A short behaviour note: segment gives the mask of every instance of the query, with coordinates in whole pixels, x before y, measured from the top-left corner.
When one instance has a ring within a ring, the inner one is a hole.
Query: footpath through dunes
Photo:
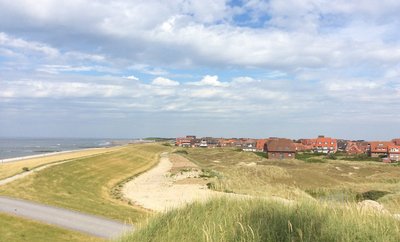
[[[130,223],[134,223],[143,219],[148,215],[148,212],[138,207],[132,206],[125,202],[118,199],[120,197],[117,189],[113,189],[121,182],[135,175],[143,172],[155,165],[158,161],[160,152],[169,150],[171,148],[158,144],[138,144],[136,145],[129,145],[115,151],[100,155],[76,159],[69,162],[47,168],[41,171],[4,185],[0,186],[0,195],[24,199],[58,207],[70,209]]]
[[[144,208],[160,212],[164,212],[173,208],[177,208],[193,202],[204,202],[212,198],[222,197],[249,198],[251,196],[236,194],[232,194],[214,191],[209,189],[206,184],[207,180],[200,178],[202,172],[199,167],[182,156],[176,155],[170,155],[167,153],[163,153],[157,166],[133,179],[125,184],[122,190],[124,196],[135,204]]]

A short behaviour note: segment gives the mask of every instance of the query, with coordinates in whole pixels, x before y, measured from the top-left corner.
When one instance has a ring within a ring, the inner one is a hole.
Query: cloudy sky
[[[352,139],[388,139],[400,136],[400,0],[272,0],[268,1],[248,0],[172,0],[168,1],[156,0],[137,1],[131,0],[71,0],[67,1],[45,0],[0,0],[0,136],[59,137],[111,137],[180,136],[188,134],[203,136],[265,137],[276,136],[297,138],[315,136],[319,134]]]

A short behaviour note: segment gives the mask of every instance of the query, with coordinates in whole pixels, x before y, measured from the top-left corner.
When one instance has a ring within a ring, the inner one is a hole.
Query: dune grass
[[[177,149],[177,154],[185,157],[204,168],[217,172],[219,176],[210,180],[210,187],[216,190],[259,196],[278,196],[289,199],[317,199],[347,202],[356,201],[360,194],[373,190],[379,191],[388,194],[377,200],[385,205],[392,213],[400,213],[399,199],[400,193],[400,166],[368,161],[349,161],[324,159],[324,162],[313,163],[301,160],[270,160],[251,152],[243,152],[228,148],[217,148],[215,149]],[[307,159],[315,157],[305,155],[301,158]]]
[[[76,232],[66,230],[56,227],[50,225],[44,224],[29,220],[0,213],[0,241],[25,242],[41,242],[45,241],[70,242],[100,242],[105,240],[95,237],[90,236]]]
[[[400,241],[400,222],[391,217],[371,212],[362,212],[353,206],[342,206],[338,207],[331,204],[325,204],[305,202],[301,202],[291,205],[286,205],[282,203],[264,200],[236,200],[219,198],[212,200],[204,204],[196,203],[189,205],[184,208],[172,211],[155,217],[137,231],[119,240],[119,242],[174,241],[276,241],[373,241]]]
[[[67,153],[57,154],[47,156],[32,158],[15,162],[0,163],[0,180],[14,175],[23,172],[25,168],[29,170],[48,164],[52,163],[84,157],[89,156],[100,154],[108,152],[115,151],[122,148],[120,147],[114,147],[110,148],[91,149],[71,152]]]
[[[34,174],[0,187],[0,194],[39,202],[85,212],[119,220],[126,222],[135,222],[141,220],[146,216],[147,212],[142,209],[130,205],[116,198],[118,190],[112,189],[122,181],[130,177],[145,171],[157,163],[160,152],[166,151],[170,148],[157,144],[138,144],[126,146],[116,151],[89,157],[76,159],[70,162],[51,167]]]

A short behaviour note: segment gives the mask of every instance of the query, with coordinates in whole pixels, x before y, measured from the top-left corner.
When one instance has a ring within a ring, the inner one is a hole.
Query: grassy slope
[[[168,150],[167,147],[157,144],[142,144],[138,145],[131,145],[117,151],[96,156],[78,159],[70,162],[48,168],[35,174],[0,187],[0,194],[20,198],[26,199],[85,212],[128,222],[135,222],[144,218],[146,212],[139,208],[134,207],[111,197],[110,192],[113,187],[121,181],[129,177],[144,171],[157,163],[159,153]]]
[[[392,218],[370,213],[361,213],[353,207],[342,207],[326,206],[315,203],[301,203],[291,206],[269,201],[253,200],[237,200],[215,199],[205,204],[192,204],[182,209],[170,211],[166,214],[158,216],[150,220],[149,224],[136,232],[120,240],[121,242],[148,241],[159,242],[178,241],[309,241],[383,241],[387,242],[394,241],[400,241],[400,223]]]
[[[94,155],[114,151],[122,148],[120,147],[115,147],[111,148],[107,148],[95,149],[85,150],[68,153],[60,154],[49,156],[40,157],[23,160],[16,162],[0,163],[0,179],[6,178],[22,172],[22,168],[26,167],[30,169],[41,166],[47,164],[66,160],[75,159],[81,157]]]
[[[57,241],[60,242],[66,241],[77,242],[84,242],[88,241],[99,242],[104,240],[79,233],[70,231],[44,224],[0,213],[0,241],[27,242]]]
[[[370,190],[381,190],[390,192],[391,194],[384,197],[379,200],[392,212],[400,213],[400,166],[396,166],[375,162],[355,162],[336,160],[327,160],[322,163],[310,163],[299,160],[284,160],[280,161],[264,159],[258,155],[250,152],[240,152],[233,149],[226,149],[219,148],[215,149],[182,149],[187,152],[180,153],[202,167],[218,171],[222,174],[222,178],[214,181],[217,190],[261,196],[268,195],[274,195],[292,199],[301,199],[310,198],[310,193],[314,196],[337,200],[346,200],[354,198],[356,194]],[[257,166],[247,166],[242,163],[256,162]]]

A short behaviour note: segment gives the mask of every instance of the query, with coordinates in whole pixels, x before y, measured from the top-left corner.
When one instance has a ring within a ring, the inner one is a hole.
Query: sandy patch
[[[148,209],[162,212],[172,208],[176,208],[195,201],[205,201],[212,197],[222,196],[249,197],[244,195],[228,194],[209,190],[204,183],[204,179],[198,178],[201,172],[195,164],[182,157],[182,160],[177,160],[175,156],[172,163],[167,153],[163,153],[158,165],[152,169],[129,182],[124,185],[122,192],[125,197],[136,204],[140,206]]]

